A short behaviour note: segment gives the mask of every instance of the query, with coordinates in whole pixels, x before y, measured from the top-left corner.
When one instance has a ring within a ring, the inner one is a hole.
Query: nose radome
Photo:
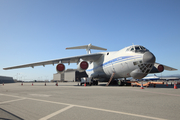
[[[143,62],[146,63],[155,63],[156,58],[155,57],[151,52],[145,52],[143,56]]]

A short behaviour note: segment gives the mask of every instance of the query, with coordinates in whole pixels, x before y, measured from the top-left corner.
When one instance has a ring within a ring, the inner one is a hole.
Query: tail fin
[[[91,50],[90,52],[91,49],[100,50],[107,50],[107,49],[96,46],[95,46],[91,44],[87,45],[81,46],[72,47],[65,48],[67,49],[86,49],[87,53],[87,54],[91,54]]]

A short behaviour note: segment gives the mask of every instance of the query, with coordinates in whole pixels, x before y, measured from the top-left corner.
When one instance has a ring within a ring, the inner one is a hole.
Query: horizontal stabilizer
[[[67,49],[86,49],[87,53],[90,54],[91,53],[90,49],[101,50],[108,50],[106,49],[101,47],[95,46],[91,44],[87,45],[81,46],[72,47],[65,48]]]

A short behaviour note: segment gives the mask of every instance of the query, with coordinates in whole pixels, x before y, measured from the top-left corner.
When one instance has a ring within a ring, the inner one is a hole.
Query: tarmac
[[[97,86],[78,86],[76,82],[68,82],[66,83],[58,83],[58,86],[55,86],[55,83],[46,83],[45,87],[44,83],[32,83],[23,83],[23,85],[20,83],[5,84],[4,86],[0,83],[0,120],[60,120],[58,119],[65,120],[115,120],[117,119],[126,120],[176,120],[180,119],[180,89],[180,85],[176,85],[179,89],[174,89],[174,86],[168,85],[157,85],[156,88],[151,87],[140,89],[140,87],[122,86],[105,86],[106,83],[101,83]]]

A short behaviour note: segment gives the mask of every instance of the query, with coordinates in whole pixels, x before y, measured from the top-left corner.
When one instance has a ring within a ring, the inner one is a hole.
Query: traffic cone
[[[177,89],[177,86],[175,82],[174,85],[174,89]]]
[[[141,89],[144,89],[142,82],[141,84]]]
[[[168,82],[166,82],[166,86],[168,86]]]
[[[57,81],[56,86],[58,86],[58,82]]]

